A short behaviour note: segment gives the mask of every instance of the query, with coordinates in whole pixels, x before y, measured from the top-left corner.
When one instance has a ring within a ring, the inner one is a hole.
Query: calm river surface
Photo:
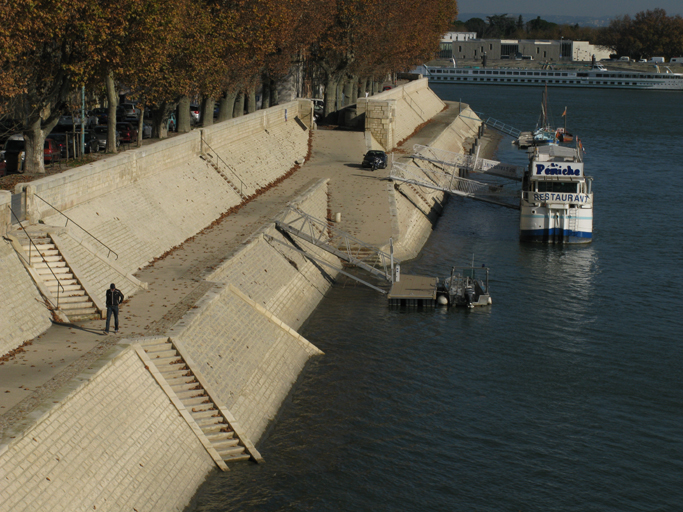
[[[228,474],[214,473],[198,492],[193,511],[452,511],[683,511],[683,208],[680,201],[683,188],[683,93],[553,89],[548,94],[557,125],[567,105],[570,130],[584,141],[587,175],[594,175],[595,205],[594,242],[585,248],[523,244],[518,241],[518,212],[454,197],[419,258],[403,266],[403,273],[447,276],[451,266],[468,264],[472,257],[492,268],[492,307],[473,310],[389,310],[383,296],[359,286],[334,287],[304,327],[301,333],[327,354],[309,365],[272,431],[259,447],[266,464],[236,464]],[[523,129],[534,128],[540,111],[541,88],[433,85],[443,99],[467,102],[476,110]],[[524,164],[527,158],[504,138],[497,155],[502,161]]]

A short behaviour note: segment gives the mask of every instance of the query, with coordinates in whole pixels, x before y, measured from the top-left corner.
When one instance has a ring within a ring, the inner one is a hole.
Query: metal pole
[[[393,238],[390,238],[390,255],[391,275],[391,282],[394,283],[394,255],[393,242]]]

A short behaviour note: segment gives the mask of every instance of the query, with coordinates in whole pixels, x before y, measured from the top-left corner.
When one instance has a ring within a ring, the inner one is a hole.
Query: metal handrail
[[[228,163],[223,160],[215,149],[213,149],[203,137],[203,132],[202,135],[202,143],[206,145],[216,156],[230,171],[240,183],[240,196],[244,197],[243,191],[243,187],[246,187],[246,185],[236,173]]]
[[[40,252],[36,245],[26,230],[24,228],[24,232],[29,240],[29,255],[28,264],[32,265],[31,261],[32,257],[31,252],[31,245],[33,245],[43,261],[52,274],[58,286],[57,291],[57,307],[59,307],[59,303],[60,289],[64,292],[64,288],[48,263]],[[9,208],[12,214],[20,225],[22,224],[18,217],[10,206]]]
[[[100,240],[89,232],[68,216],[41,197],[34,193],[34,196],[40,199],[45,203],[67,219],[65,226],[66,227],[70,221],[79,228],[95,240],[109,251],[107,258],[113,253],[118,260],[118,255],[115,251],[110,248]]]

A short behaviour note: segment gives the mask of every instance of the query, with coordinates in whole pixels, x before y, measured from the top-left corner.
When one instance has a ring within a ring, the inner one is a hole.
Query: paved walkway
[[[359,167],[366,149],[363,132],[321,130],[314,132],[312,158],[296,173],[229,216],[189,240],[165,257],[137,272],[135,276],[149,285],[148,290],[139,291],[122,305],[120,312],[120,333],[116,335],[103,335],[104,320],[87,321],[69,325],[55,324],[14,357],[0,363],[0,431],[26,415],[42,400],[89,366],[112,346],[127,337],[163,334],[202,297],[209,286],[202,278],[231,254],[255,231],[274,217],[291,200],[321,178],[330,178],[330,200],[332,213],[342,212],[341,228],[370,243],[382,244],[388,242],[391,227],[385,181],[379,180],[388,175],[389,169],[373,171]],[[405,148],[411,151],[413,143],[428,144],[457,116],[458,104],[454,103],[406,143]]]

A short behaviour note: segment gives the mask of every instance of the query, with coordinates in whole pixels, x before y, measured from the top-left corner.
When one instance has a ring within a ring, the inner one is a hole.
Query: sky
[[[633,15],[641,11],[661,8],[665,10],[668,15],[683,14],[683,0],[658,0],[654,2],[646,0],[601,0],[597,2],[593,0],[566,0],[562,1],[538,0],[458,0],[458,10],[462,13],[472,12],[497,14],[514,13],[526,13],[540,15],[557,15],[598,17],[613,16],[628,14]]]

